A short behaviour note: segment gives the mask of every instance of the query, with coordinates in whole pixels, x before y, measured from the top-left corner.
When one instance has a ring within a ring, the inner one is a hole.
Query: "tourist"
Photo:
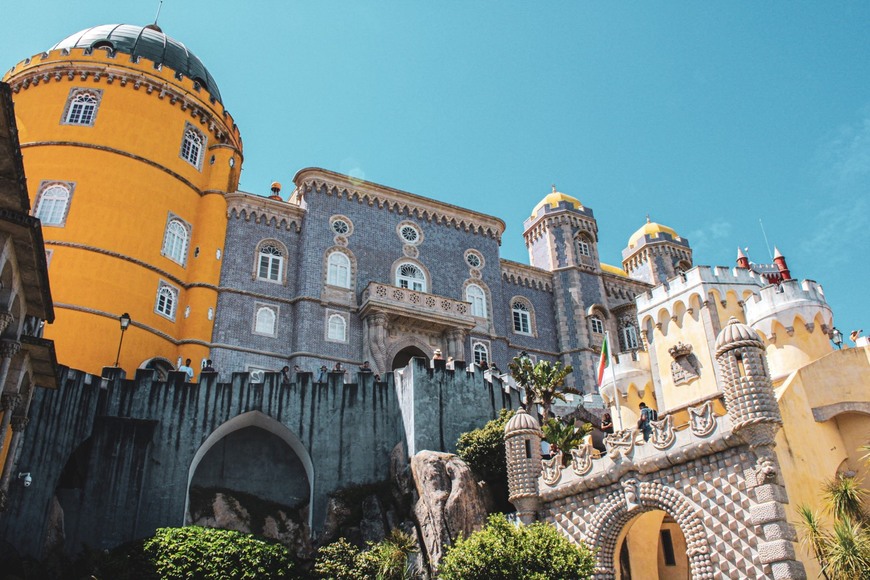
[[[444,360],[441,349],[435,349],[433,356],[433,360]]]
[[[652,431],[651,422],[652,418],[651,409],[649,409],[645,403],[641,402],[639,406],[640,410],[640,417],[637,424],[639,429],[643,432],[644,442],[649,441]]]
[[[448,356],[446,363],[446,369],[450,370],[454,370],[455,366],[454,356]]]
[[[320,383],[326,383],[328,378],[328,370],[326,365],[322,365],[320,368],[317,379],[315,382]]]
[[[289,371],[289,366],[286,365],[280,370],[281,384],[282,387],[286,387],[290,386],[291,382]]]
[[[213,361],[211,359],[207,359],[206,361],[206,365],[202,368],[202,373],[215,373],[217,372],[213,365]]]
[[[186,374],[186,382],[193,382],[194,372],[191,366],[190,367],[192,360],[189,358],[186,360],[184,365],[182,365],[178,368],[178,372],[182,372]]]
[[[364,361],[364,363],[359,368],[359,372],[366,373],[372,373],[373,371],[370,365],[369,361]]]
[[[614,428],[612,418],[610,413],[605,413],[601,421],[600,430],[606,435],[614,433]]]

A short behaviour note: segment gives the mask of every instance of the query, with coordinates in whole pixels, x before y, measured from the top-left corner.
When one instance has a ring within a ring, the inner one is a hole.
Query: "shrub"
[[[594,566],[593,556],[585,546],[574,545],[549,524],[540,522],[527,526],[514,526],[501,513],[490,516],[484,529],[456,542],[443,559],[439,571],[439,578],[446,580],[516,580],[583,579],[591,577]]]
[[[144,549],[160,578],[165,580],[200,579],[225,579],[244,580],[281,579],[293,577],[294,562],[286,548],[279,543],[261,539],[251,535],[233,531],[193,526],[178,528],[159,528],[155,535],[144,542]]]
[[[507,481],[507,476],[504,431],[506,425],[515,412],[502,409],[498,418],[489,421],[481,428],[461,434],[457,441],[457,454],[464,461],[480,476],[489,481]]]
[[[314,568],[318,578],[333,580],[366,580],[370,579],[387,580],[401,580],[412,577],[410,568],[409,555],[417,550],[412,536],[397,529],[393,529],[388,537],[379,543],[369,542],[367,551],[363,551],[349,543],[346,539],[342,538],[319,549]]]

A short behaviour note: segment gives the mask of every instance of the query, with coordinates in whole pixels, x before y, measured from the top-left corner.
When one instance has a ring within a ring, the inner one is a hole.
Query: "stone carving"
[[[20,406],[22,399],[21,395],[17,394],[9,393],[5,393],[0,396],[0,411],[13,411]]]
[[[652,428],[651,440],[654,447],[661,450],[666,448],[673,444],[676,436],[673,427],[673,418],[669,415],[664,416],[661,420],[649,422]]]
[[[698,407],[689,407],[688,410],[690,418],[690,427],[692,432],[699,437],[705,437],[711,434],[714,430],[716,426],[716,418],[713,412],[712,402],[708,401]]]
[[[2,340],[0,343],[0,357],[6,358],[10,358],[19,352],[21,346],[19,342],[11,340]]]
[[[623,492],[625,499],[627,511],[631,511],[640,507],[640,497],[638,481],[632,477],[621,482]]]
[[[671,371],[673,380],[675,385],[679,385],[686,384],[700,377],[697,359],[692,353],[692,346],[679,342],[668,350],[674,360],[671,363]]]
[[[2,334],[13,320],[14,318],[11,312],[7,311],[0,311],[0,334]]]
[[[482,527],[486,516],[478,485],[469,467],[455,455],[430,451],[421,451],[411,459],[411,471],[419,498],[414,509],[427,557],[433,569],[436,569],[446,550],[459,536],[466,536]]]
[[[572,459],[571,463],[572,469],[577,476],[582,476],[592,470],[592,446],[587,444],[582,446],[578,449],[571,450]]]
[[[770,482],[775,481],[777,472],[777,468],[776,461],[769,455],[764,454],[757,457],[755,468],[755,479],[758,486]]]
[[[628,457],[633,453],[637,430],[635,429],[625,429],[605,437],[605,445],[608,450],[608,454],[611,459],[615,461],[620,455]]]
[[[31,418],[24,416],[16,415],[11,418],[11,425],[13,432],[23,432],[27,426]]]
[[[556,485],[561,477],[562,469],[562,458],[563,454],[560,450],[556,455],[549,459],[542,460],[542,465],[543,469],[542,473],[542,477],[545,483],[550,486]]]

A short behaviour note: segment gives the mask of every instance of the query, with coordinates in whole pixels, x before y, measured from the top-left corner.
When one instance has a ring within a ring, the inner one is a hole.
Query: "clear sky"
[[[158,24],[200,57],[217,80],[224,102],[242,131],[245,157],[241,189],[265,195],[272,180],[280,180],[289,194],[296,170],[315,165],[497,216],[508,224],[502,244],[503,257],[528,264],[521,223],[553,184],[593,209],[598,220],[602,261],[618,265],[628,238],[650,216],[689,239],[696,264],[733,266],[737,247],[748,247],[753,262],[771,261],[758,220],[762,219],[769,239],[788,259],[793,275],[822,282],[839,330],[870,329],[867,306],[870,194],[870,2],[534,2],[395,2],[166,0]],[[6,0],[0,37],[0,69],[4,70],[81,29],[107,23],[147,24],[153,20],[158,2]]]

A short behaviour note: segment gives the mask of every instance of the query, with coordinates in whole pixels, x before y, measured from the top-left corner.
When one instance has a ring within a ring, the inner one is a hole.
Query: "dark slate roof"
[[[50,50],[78,48],[91,49],[97,47],[111,47],[114,51],[148,59],[161,64],[191,79],[197,80],[218,102],[222,100],[215,80],[208,71],[200,59],[190,52],[184,44],[166,35],[155,25],[141,26],[122,24],[98,25],[76,33],[53,46]]]

